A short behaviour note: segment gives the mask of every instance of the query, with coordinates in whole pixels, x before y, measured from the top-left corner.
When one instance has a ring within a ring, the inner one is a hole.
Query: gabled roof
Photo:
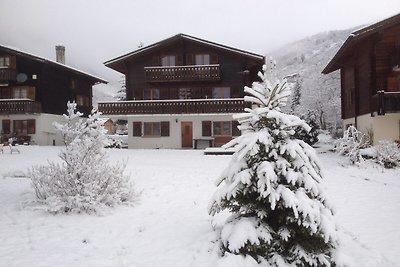
[[[195,42],[203,45],[210,46],[215,48],[220,49],[239,55],[258,60],[264,60],[264,56],[254,53],[220,44],[202,39],[181,33],[168,38],[145,47],[136,50],[105,62],[104,63],[106,66],[116,70],[121,71],[116,65],[123,63],[126,59],[131,59],[146,52],[149,52],[154,49],[158,48],[162,46],[167,45],[179,40],[187,40]]]
[[[393,26],[400,23],[400,13],[391,17],[368,26],[362,28],[358,30],[353,31],[343,44],[336,54],[332,59],[327,65],[322,72],[323,74],[327,74],[341,68],[343,63],[342,61],[346,53],[347,53],[351,50],[363,40],[368,37],[376,33]]]
[[[4,50],[15,55],[16,55],[28,58],[45,64],[49,64],[56,67],[57,68],[63,69],[86,77],[92,80],[96,83],[108,83],[107,81],[98,77],[79,70],[61,63],[42,57],[31,54],[23,51],[17,48],[12,47],[3,45],[0,45],[0,50]]]

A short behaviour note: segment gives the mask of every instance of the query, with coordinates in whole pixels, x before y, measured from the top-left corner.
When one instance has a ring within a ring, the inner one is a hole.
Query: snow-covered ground
[[[59,148],[53,147],[21,146],[21,154],[9,154],[7,147],[4,154],[0,154],[0,266],[124,266],[157,267],[220,266],[217,244],[213,243],[216,237],[212,228],[211,218],[207,213],[207,205],[215,189],[213,182],[227,165],[231,156],[204,156],[201,151],[185,150],[126,150],[110,149],[110,161],[127,161],[127,173],[130,173],[139,194],[135,203],[130,206],[122,206],[99,215],[73,214],[63,215],[51,215],[28,203],[36,198],[28,180],[23,177],[27,169],[34,164],[46,164],[47,160],[56,161]],[[319,155],[325,168],[325,180],[323,186],[335,207],[337,221],[343,230],[342,243],[343,252],[353,259],[354,266],[400,266],[400,170],[387,170],[374,164],[366,163],[360,167],[348,165],[343,158],[329,151],[323,144],[319,150]]]

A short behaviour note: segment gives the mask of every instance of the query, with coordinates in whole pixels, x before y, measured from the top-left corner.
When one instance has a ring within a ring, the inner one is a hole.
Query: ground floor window
[[[10,134],[11,132],[11,125],[10,120],[2,120],[2,128],[1,133],[4,134]]]
[[[133,123],[133,136],[139,137],[143,136],[144,137],[162,137],[169,136],[170,134],[170,125],[169,121],[153,122],[140,122],[136,121],[134,122]]]
[[[231,121],[214,121],[213,124],[213,134],[216,135],[221,135],[228,136],[232,135],[231,126]]]
[[[13,123],[13,132],[16,134],[35,134],[35,120],[33,119],[29,120],[14,120]]]

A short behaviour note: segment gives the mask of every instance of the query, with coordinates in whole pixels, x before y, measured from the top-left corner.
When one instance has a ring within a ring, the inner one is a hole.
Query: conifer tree
[[[268,81],[265,65],[259,75],[263,82],[254,82],[252,88],[245,87],[246,101],[252,103],[252,109],[246,108],[244,113],[236,115],[242,135],[228,143],[224,147],[235,147],[235,153],[229,165],[217,181],[218,188],[210,201],[209,212],[213,215],[227,209],[231,215],[220,228],[220,244],[225,256],[233,254],[253,257],[258,262],[268,266],[335,266],[333,254],[338,245],[337,234],[332,211],[325,198],[320,187],[321,178],[321,167],[314,150],[305,142],[294,137],[296,127],[301,127],[308,131],[310,127],[296,116],[282,113],[281,108],[286,104],[289,91],[285,81],[272,84]]]

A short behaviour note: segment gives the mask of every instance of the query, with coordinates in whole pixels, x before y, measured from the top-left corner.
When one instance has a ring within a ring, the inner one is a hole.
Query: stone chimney
[[[58,63],[65,64],[65,46],[60,45],[56,45],[56,60]]]

